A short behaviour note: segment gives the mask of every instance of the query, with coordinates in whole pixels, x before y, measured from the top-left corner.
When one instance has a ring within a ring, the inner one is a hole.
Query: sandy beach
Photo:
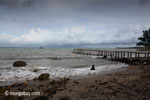
[[[77,79],[74,79],[64,78],[53,80],[47,79],[49,80],[40,80],[37,78],[33,80],[28,81],[28,80],[23,83],[14,84],[10,86],[6,86],[0,87],[0,100],[149,100],[150,96],[150,65],[146,65],[140,64],[139,60],[138,62],[129,65],[124,71],[116,72],[110,74],[106,74],[89,77]],[[21,92],[20,95],[16,93],[10,93],[13,92]],[[34,95],[32,94],[30,93],[34,93]],[[29,93],[30,95],[26,94]]]

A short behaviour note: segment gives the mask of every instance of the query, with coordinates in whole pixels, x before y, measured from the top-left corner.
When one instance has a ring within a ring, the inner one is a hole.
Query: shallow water
[[[72,54],[73,49],[64,49],[66,48],[59,49],[43,48],[45,49],[33,48],[0,48],[0,85],[9,84],[14,82],[21,81],[28,79],[32,79],[39,76],[42,73],[48,73],[50,74],[50,78],[65,77],[76,76],[89,75],[102,73],[107,72],[118,69],[118,68],[125,67],[126,65],[121,63],[108,61],[109,60],[98,59],[91,57],[84,56],[75,54]],[[27,66],[18,68],[13,67],[13,62],[18,61],[16,60],[21,60],[27,62]],[[91,71],[90,69],[92,64],[94,64],[96,68],[96,70],[95,71]],[[51,59],[55,57],[59,58],[61,59]]]

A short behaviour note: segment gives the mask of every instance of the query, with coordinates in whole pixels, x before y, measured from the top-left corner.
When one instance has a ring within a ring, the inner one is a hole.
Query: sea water
[[[123,67],[126,67],[127,65],[118,62],[114,62],[102,59],[96,59],[96,57],[86,56],[75,54],[72,53],[73,49],[67,48],[61,48],[57,49],[53,48],[46,48],[42,49],[38,48],[0,48],[0,86],[13,83],[16,82],[23,81],[28,79],[29,80],[37,77],[42,73],[48,73],[50,74],[50,78],[71,77],[75,77],[74,76],[78,77],[87,75],[98,74],[107,72],[111,72],[112,70],[116,70]],[[23,67],[13,67],[13,62],[17,61],[21,61],[19,60],[24,61],[27,63],[27,66]],[[90,69],[93,63],[95,66],[96,70],[90,70]],[[53,58],[59,58],[57,59],[51,59]]]

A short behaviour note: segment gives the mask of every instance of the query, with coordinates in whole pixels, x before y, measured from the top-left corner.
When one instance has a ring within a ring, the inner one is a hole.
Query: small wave
[[[89,65],[80,65],[76,66],[72,66],[71,68],[82,68],[89,67]]]
[[[14,57],[4,58],[0,58],[0,60],[14,60],[18,59],[23,60],[34,60],[47,59],[55,60],[58,59],[58,60],[61,59],[79,59],[81,57],[63,57],[51,56],[45,57],[41,57],[37,56],[39,57]]]
[[[108,65],[98,66],[94,67],[97,69],[95,70],[90,70],[90,69],[89,65],[88,67],[70,68],[56,67],[25,67],[17,68],[7,69],[3,69],[2,73],[1,71],[0,80],[2,82],[8,82],[12,81],[10,82],[22,81],[28,79],[29,79],[29,80],[39,76],[42,73],[48,73],[50,74],[50,78],[59,78],[64,77],[77,76],[81,76],[94,74],[98,74],[102,73],[107,72],[118,69],[119,68],[125,67],[128,65],[122,64],[114,64],[112,65]]]

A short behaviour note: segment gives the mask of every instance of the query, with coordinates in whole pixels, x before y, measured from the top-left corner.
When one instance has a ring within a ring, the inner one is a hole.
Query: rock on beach
[[[38,80],[42,81],[43,80],[48,80],[50,75],[48,73],[45,73],[41,74],[38,78]]]
[[[23,67],[27,65],[26,62],[22,61],[17,61],[13,63],[13,66],[16,67]]]

